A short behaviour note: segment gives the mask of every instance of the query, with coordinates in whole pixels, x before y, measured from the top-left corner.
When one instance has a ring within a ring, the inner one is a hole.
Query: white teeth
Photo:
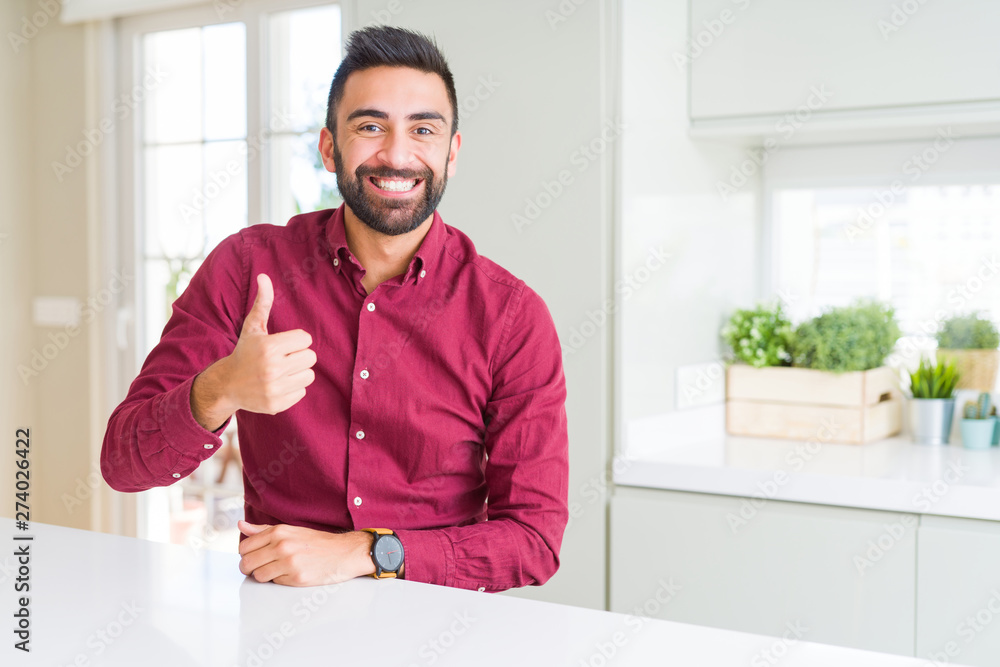
[[[377,184],[379,188],[387,191],[400,192],[405,192],[414,188],[416,184],[416,180],[405,181],[387,180],[377,180]]]

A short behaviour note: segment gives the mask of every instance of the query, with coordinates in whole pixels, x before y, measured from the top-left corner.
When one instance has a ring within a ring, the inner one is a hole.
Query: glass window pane
[[[778,190],[774,199],[774,232],[776,256],[776,286],[794,321],[804,320],[831,306],[844,305],[859,297],[872,297],[893,303],[904,335],[925,335],[944,318],[979,310],[1000,323],[1000,279],[983,280],[982,275],[992,275],[993,249],[1000,247],[1000,183],[907,187],[897,193],[870,187]]]
[[[205,92],[205,119],[204,136],[206,140],[241,138],[246,136],[246,31],[244,23],[231,23],[203,28]]]
[[[272,216],[269,222],[276,224],[285,224],[290,217],[299,213],[338,207],[342,201],[336,187],[336,176],[325,169],[321,161],[318,149],[318,133],[308,133],[299,135],[278,135],[272,138],[269,145],[270,178],[269,183]]]
[[[145,149],[145,252],[151,256],[183,256],[192,257],[202,254],[204,247],[203,212],[203,153],[201,144],[184,144],[173,146],[156,146]]]
[[[272,14],[269,18],[270,29],[269,82],[272,132],[300,131],[322,127],[325,122],[326,103],[331,81],[340,59],[341,19],[339,6],[332,5]]]
[[[144,54],[145,72],[161,72],[162,81],[148,90],[145,111],[144,138],[147,143],[159,143],[189,141],[199,141],[202,137],[202,96],[203,86],[201,29],[194,28],[147,34],[144,38]],[[142,86],[141,80],[135,85]]]
[[[206,176],[203,193],[205,202],[204,215],[206,234],[206,249],[214,248],[223,239],[245,227],[248,223],[247,162],[246,142],[242,141],[230,141],[205,144],[205,162]]]

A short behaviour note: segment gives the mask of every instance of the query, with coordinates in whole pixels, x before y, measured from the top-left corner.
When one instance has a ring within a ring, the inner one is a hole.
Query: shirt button
[[[365,434],[363,430],[359,430],[356,434],[357,439],[361,440],[365,438]]]
[[[174,473],[173,472],[172,477],[176,479],[176,478],[180,478],[182,476],[178,473]]]
[[[362,370],[360,373],[360,377],[363,379],[367,379],[369,376],[369,372],[366,370]]]
[[[485,587],[479,587],[478,590],[478,592],[485,592]]]
[[[211,444],[205,444],[204,447],[206,449],[213,449],[215,445]]]
[[[367,310],[370,312],[375,310],[375,304],[371,302],[367,304]]]
[[[359,506],[362,504],[362,500],[360,497],[356,497],[355,496],[354,501],[355,506]]]
[[[418,275],[422,278],[426,276],[426,270],[421,270],[420,274]]]
[[[334,258],[333,261],[333,265],[335,266],[339,266],[339,258]]]

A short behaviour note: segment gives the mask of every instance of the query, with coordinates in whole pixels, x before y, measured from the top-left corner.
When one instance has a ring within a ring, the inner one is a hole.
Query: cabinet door
[[[939,664],[954,663],[995,667],[1000,663],[1000,524],[993,522],[942,517],[923,516],[918,534],[917,619],[917,657],[935,661]]]
[[[840,0],[826,3],[795,0],[692,0],[689,61],[691,83],[690,118],[701,119],[783,114],[803,107],[817,88],[829,92],[826,102],[813,97],[822,111],[899,107],[1000,99],[1000,3],[995,0],[956,0],[952,2],[926,2],[915,0]]]
[[[796,627],[802,636],[797,639],[913,656],[915,599],[916,515],[771,501],[763,502],[744,498],[617,487],[611,505],[611,611],[783,637]],[[680,587],[662,604],[657,597],[664,585]]]

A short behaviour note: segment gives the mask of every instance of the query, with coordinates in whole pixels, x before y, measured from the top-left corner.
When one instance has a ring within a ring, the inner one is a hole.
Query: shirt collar
[[[402,279],[402,283],[414,282],[416,284],[439,266],[439,259],[444,246],[446,236],[443,221],[436,209],[430,227]],[[326,238],[330,248],[330,253],[335,270],[340,273],[346,261],[360,266],[350,250],[346,241],[345,214],[345,205],[341,204],[329,219],[326,229]]]

